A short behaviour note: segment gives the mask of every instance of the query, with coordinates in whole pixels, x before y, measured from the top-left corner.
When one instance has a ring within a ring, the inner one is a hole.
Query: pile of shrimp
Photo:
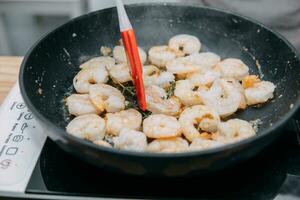
[[[234,58],[221,59],[217,54],[210,52],[201,52],[201,42],[197,37],[185,34],[173,36],[169,41],[167,45],[151,47],[147,55],[143,49],[139,47],[139,53],[143,68],[143,76],[147,105],[147,111],[152,113],[144,118],[141,112],[137,109],[127,107],[128,102],[121,90],[108,83],[111,79],[114,83],[123,84],[132,83],[124,47],[120,45],[113,48],[101,47],[102,56],[93,58],[79,66],[80,70],[73,80],[73,84],[77,93],[67,97],[66,102],[69,113],[76,117],[65,127],[68,133],[102,146],[130,151],[161,153],[172,153],[203,150],[218,147],[254,136],[256,132],[248,121],[229,117],[239,110],[243,110],[250,106],[264,103],[273,98],[275,86],[272,82],[260,80],[258,76],[249,74],[249,67],[241,60]]]

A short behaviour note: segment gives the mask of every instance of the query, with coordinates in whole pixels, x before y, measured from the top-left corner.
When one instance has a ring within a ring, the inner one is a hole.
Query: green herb
[[[170,85],[168,89],[167,90],[167,99],[169,99],[172,95],[173,97],[175,89],[176,85],[176,82],[174,81],[169,83],[171,84]]]

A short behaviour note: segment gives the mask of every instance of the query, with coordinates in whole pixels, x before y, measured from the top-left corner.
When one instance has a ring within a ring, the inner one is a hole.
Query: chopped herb
[[[169,83],[171,84],[170,85],[168,89],[167,90],[167,99],[169,99],[172,95],[173,97],[175,89],[176,85],[176,82],[174,81]]]

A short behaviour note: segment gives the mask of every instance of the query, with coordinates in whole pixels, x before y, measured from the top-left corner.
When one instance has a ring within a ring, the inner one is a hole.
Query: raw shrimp
[[[115,65],[115,59],[111,57],[107,56],[99,56],[101,57],[97,57],[93,58],[82,64],[80,66],[81,69],[85,69],[91,67],[97,67],[101,66],[105,68],[105,66],[108,70],[109,69]]]
[[[240,92],[238,88],[231,83],[223,79],[216,79],[210,89],[208,91],[204,89],[200,89],[200,93],[202,100],[204,104],[213,108],[218,112],[221,117],[225,117],[230,115],[237,111],[240,106],[242,99],[241,93]]]
[[[208,140],[200,138],[196,138],[196,140],[195,138],[191,144],[190,143],[189,150],[194,151],[209,149],[219,147],[224,145],[224,143],[220,141],[210,140]]]
[[[184,139],[180,137],[176,137],[174,138],[156,139],[149,144],[147,148],[147,151],[155,153],[175,153],[187,151],[189,146],[188,142]]]
[[[222,61],[217,64],[215,69],[219,71],[224,78],[234,78],[240,81],[246,76],[249,74],[249,67],[239,59],[231,58],[229,58]]]
[[[72,115],[78,116],[88,114],[100,114],[101,111],[96,107],[93,104],[90,99],[88,94],[72,94],[71,96],[67,97],[66,102],[68,109],[69,113]]]
[[[96,144],[100,146],[109,147],[111,148],[112,147],[111,144],[110,144],[107,142],[103,140],[97,140],[92,143]]]
[[[150,63],[151,63],[161,68],[165,67],[169,61],[173,60],[177,57],[175,52],[171,50],[168,46],[154,46],[156,47],[152,47],[149,51],[149,59]]]
[[[189,59],[195,64],[199,66],[199,70],[203,73],[207,71],[207,70],[211,70],[216,64],[220,62],[221,58],[218,55],[211,52],[207,52],[203,53],[194,53],[186,57]]]
[[[115,48],[114,46],[113,52],[113,56],[116,60],[116,63],[127,63],[127,58],[125,50],[123,46],[116,46]],[[139,47],[138,49],[141,62],[143,65],[146,62],[147,58],[147,56],[144,50]]]
[[[200,137],[200,133],[203,131],[211,132],[215,132],[218,130],[218,126],[220,122],[220,119],[217,112],[210,108],[206,106],[202,105],[195,105],[197,106],[187,107],[181,114],[179,120],[179,122],[183,131],[184,136],[190,141],[192,141],[195,139]]]
[[[214,139],[228,143],[234,142],[251,137],[255,135],[255,132],[253,128],[249,122],[243,120],[237,119],[232,119],[225,122],[220,123],[219,127],[218,134]]]
[[[115,113],[107,113],[106,116],[106,127],[107,133],[114,135],[119,135],[120,131],[124,128],[126,128],[134,130],[140,130],[141,125],[142,121],[142,116],[137,110],[133,109],[130,109]]]
[[[273,94],[276,87],[272,82],[266,81],[254,80],[254,83],[252,84],[248,83],[248,87],[249,85],[250,87],[245,88],[244,94],[245,94],[247,105],[253,105],[267,102],[268,100],[273,98]],[[244,84],[242,85],[246,85],[245,81]]]
[[[166,67],[168,71],[174,74],[180,75],[184,75],[189,73],[193,73],[194,72],[199,71],[200,68],[199,65],[195,64],[189,57],[179,57],[167,63]]]
[[[113,81],[118,81],[116,82],[123,83],[128,82],[132,80],[130,73],[130,71],[128,65],[125,63],[119,63],[121,64],[114,65],[110,70],[110,75]]]
[[[90,87],[89,92],[90,98],[92,102],[98,109],[102,111],[106,110],[108,112],[118,112],[125,109],[125,98],[121,92],[117,89],[109,85],[105,84],[95,84]]]
[[[204,86],[209,86],[217,79],[221,76],[219,72],[214,70],[209,70],[205,72],[204,73],[199,71],[197,72],[192,73],[187,75],[187,79],[191,81],[195,86],[201,86],[206,85]]]
[[[147,147],[147,139],[144,133],[134,130],[132,130],[125,128],[120,132],[119,136],[113,138],[114,146],[115,147],[119,149],[130,151],[134,151],[141,152],[145,151]]]
[[[194,36],[185,34],[181,34],[173,37],[169,40],[169,45],[168,43],[169,48],[175,51],[176,52],[181,52],[184,54],[182,55],[196,53],[200,51],[201,47],[201,44],[198,38]]]
[[[97,83],[106,83],[108,80],[108,73],[105,67],[103,66],[90,66],[92,67],[85,68],[80,71],[79,72],[74,78],[73,80],[73,84],[75,89],[78,93],[88,93],[89,91],[90,86]]]
[[[143,121],[143,131],[148,138],[165,138],[181,136],[182,131],[179,123],[176,118],[171,116],[160,114],[153,114],[155,115],[151,115]]]
[[[168,99],[167,100],[167,95],[165,90],[155,85],[150,85],[152,86],[149,86],[145,89],[147,105],[147,110],[151,111],[154,114],[162,114],[175,116],[179,113],[181,106],[180,100],[173,96]]]
[[[105,132],[105,120],[103,119],[99,116],[95,114],[86,114],[88,115],[84,115],[76,117],[67,125],[66,130],[69,134],[76,136],[76,137],[92,141],[101,140],[104,138]]]
[[[181,103],[188,106],[191,105],[197,105],[202,103],[202,98],[201,100],[200,94],[197,87],[189,80],[180,80],[176,82],[176,87],[174,93],[174,95],[180,99]]]
[[[164,88],[169,87],[171,82],[175,81],[175,78],[173,74],[169,72],[164,71],[160,71],[160,69],[153,65],[146,65],[148,66],[143,66],[143,76],[144,86],[146,87],[150,85],[157,85]]]

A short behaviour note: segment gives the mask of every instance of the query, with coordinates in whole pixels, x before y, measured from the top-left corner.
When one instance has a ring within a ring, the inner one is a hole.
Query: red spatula
[[[146,100],[145,95],[144,84],[142,74],[142,66],[139,55],[138,46],[134,32],[134,31],[128,17],[123,4],[121,0],[115,0],[117,7],[120,28],[122,40],[123,42],[127,57],[127,60],[130,67],[130,70],[133,82],[136,90],[136,94],[139,106],[144,112],[146,109]]]

